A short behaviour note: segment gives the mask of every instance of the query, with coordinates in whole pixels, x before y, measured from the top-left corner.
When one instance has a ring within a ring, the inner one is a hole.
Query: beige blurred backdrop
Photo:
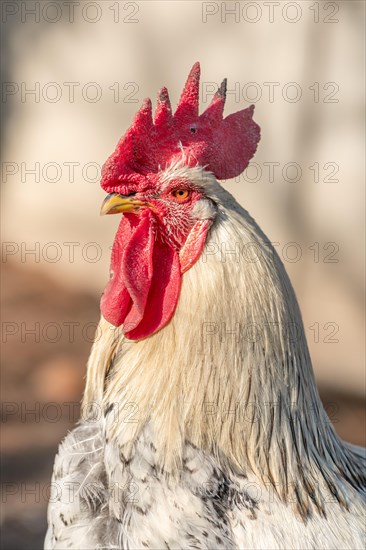
[[[202,67],[201,104],[203,109],[224,76],[228,78],[227,114],[255,103],[255,120],[261,125],[262,137],[256,156],[243,176],[223,184],[253,216],[275,245],[288,271],[300,303],[317,380],[330,401],[331,419],[338,422],[339,402],[351,411],[341,435],[361,444],[364,440],[364,416],[357,407],[364,397],[365,381],[364,269],[365,265],[364,156],[364,1],[311,2],[235,2],[165,1],[39,2],[2,2],[3,52],[3,147],[2,151],[3,323],[5,401],[26,403],[80,401],[85,365],[99,311],[97,302],[108,277],[110,249],[118,222],[115,217],[99,218],[99,207],[105,195],[99,186],[99,169],[132,119],[144,97],[155,99],[159,87],[168,86],[173,107],[177,102],[190,67],[198,59]],[[69,418],[58,423],[16,424],[22,412],[10,406],[4,428],[5,459],[14,465],[20,455],[29,449],[29,460],[44,464],[43,475],[47,480],[57,442],[72,423]],[[29,537],[24,537],[22,548],[37,548],[43,527],[44,497],[34,508],[24,505],[16,488],[11,486],[8,510],[22,510],[22,526],[8,513],[8,548],[18,547],[21,529],[28,529]],[[35,468],[27,476],[33,482],[43,478]],[[10,468],[7,480],[18,482],[17,471]],[[69,326],[77,322],[72,339]],[[46,459],[35,449],[46,449]],[[356,412],[348,404],[357,403]]]

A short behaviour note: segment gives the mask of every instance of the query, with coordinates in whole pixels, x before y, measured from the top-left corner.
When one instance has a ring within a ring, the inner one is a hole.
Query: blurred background
[[[339,435],[357,444],[365,444],[364,285],[365,264],[364,161],[364,1],[311,2],[117,1],[107,2],[60,2],[2,1],[2,13],[2,313],[2,549],[41,549],[47,520],[45,516],[53,459],[59,442],[77,420],[87,360],[99,315],[99,298],[108,277],[110,249],[118,221],[115,217],[99,218],[99,206],[105,195],[99,187],[100,167],[130,123],[144,96],[154,99],[160,86],[167,85],[174,106],[193,61],[200,60],[202,69],[201,104],[204,109],[224,76],[228,78],[227,114],[255,103],[255,119],[263,130],[257,155],[242,177],[223,183],[254,217],[277,248],[297,292],[321,396]]]

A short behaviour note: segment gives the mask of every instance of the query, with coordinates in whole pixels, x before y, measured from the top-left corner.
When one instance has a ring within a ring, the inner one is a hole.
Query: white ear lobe
[[[208,199],[199,199],[195,204],[192,210],[192,216],[193,218],[202,220],[207,219],[214,219],[216,215],[216,210],[214,204]]]

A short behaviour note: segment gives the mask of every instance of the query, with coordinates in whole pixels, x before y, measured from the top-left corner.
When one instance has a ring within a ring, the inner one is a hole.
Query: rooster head
[[[101,214],[123,213],[112,250],[111,276],[101,300],[101,310],[105,319],[115,326],[123,325],[124,334],[131,340],[142,339],[160,330],[171,320],[178,302],[182,276],[199,258],[217,211],[217,206],[207,192],[204,175],[209,173],[219,180],[238,176],[247,166],[256,149],[260,136],[260,129],[252,119],[254,106],[222,118],[227,88],[225,79],[207,109],[199,116],[199,88],[200,66],[196,62],[189,75],[176,110],[172,115],[168,92],[165,87],[160,91],[154,119],[150,99],[145,100],[130,127],[117,145],[116,149],[103,166],[101,187],[109,193],[102,206]]]

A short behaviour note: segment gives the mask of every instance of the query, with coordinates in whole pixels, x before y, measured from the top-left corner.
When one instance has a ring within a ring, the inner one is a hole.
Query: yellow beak
[[[120,195],[116,193],[112,193],[107,196],[103,202],[101,208],[100,214],[102,215],[119,213],[134,212],[138,211],[140,207],[144,206],[148,206],[148,203],[144,202],[131,198]]]

